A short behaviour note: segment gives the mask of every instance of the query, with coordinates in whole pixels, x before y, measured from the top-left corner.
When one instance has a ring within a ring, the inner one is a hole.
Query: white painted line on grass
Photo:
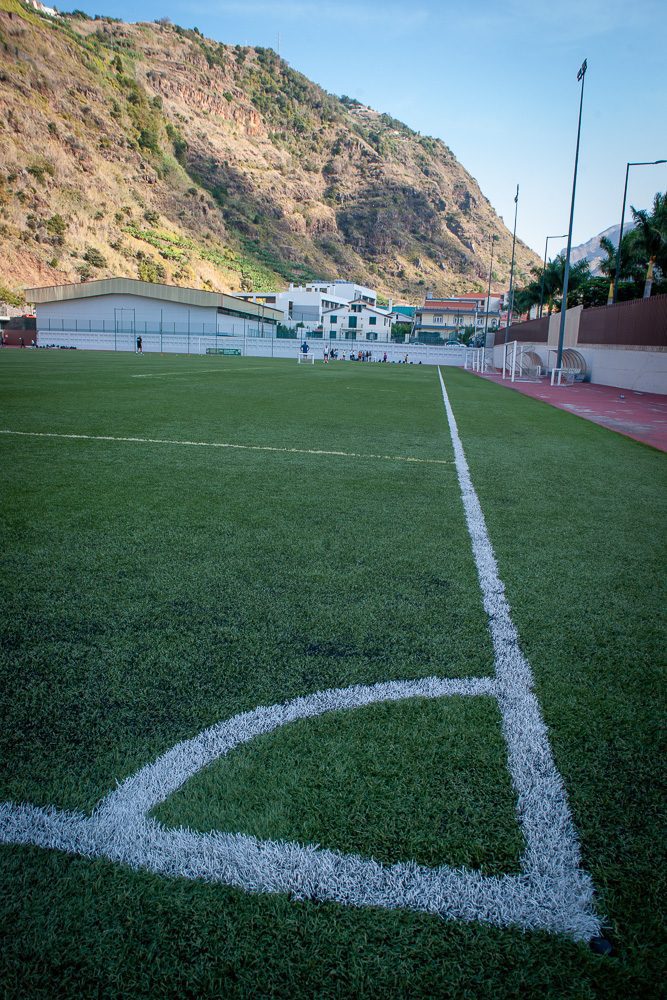
[[[581,870],[579,845],[567,802],[565,788],[552,756],[546,728],[534,693],[532,671],[521,650],[479,500],[471,480],[469,469],[441,372],[438,367],[438,375],[453,446],[462,499],[494,649],[498,700],[503,720],[503,730],[508,752],[509,769],[518,797],[518,813],[526,844],[521,868],[534,884],[537,900],[559,899],[564,921],[581,928],[581,937],[597,936],[601,929],[593,908],[593,888],[589,875]]]
[[[128,377],[137,379],[150,378],[159,378],[174,377],[186,380],[192,376],[220,374],[236,374],[242,371],[257,371],[253,368],[243,367],[225,368],[221,367],[207,370],[201,370],[197,371],[184,369],[172,372],[157,372],[159,371],[131,375]]]
[[[50,432],[35,432],[6,429],[0,429],[0,434],[5,435],[73,440],[147,444],[196,447],[235,450],[338,457],[436,465],[455,465],[454,461],[408,456],[357,453],[335,450],[311,449],[255,445],[220,442],[194,441],[171,439],[158,439],[138,437],[101,435],[74,434]]]
[[[0,804],[0,842],[37,845],[92,857],[103,857],[162,874],[216,882],[254,892],[285,892],[299,899],[333,900],[346,905],[413,909],[449,918],[565,933],[577,941],[597,936],[601,927],[593,908],[591,878],[580,868],[579,849],[562,782],[554,764],[538,703],[531,689],[532,671],[520,650],[478,498],[475,492],[442,377],[438,372],[453,445],[464,507],[495,653],[496,676],[458,679],[429,678],[332,689],[237,715],[177,745],[130,777],[98,804],[92,816],[8,802]],[[492,877],[464,868],[428,868],[409,861],[387,866],[368,858],[292,843],[268,841],[230,832],[197,833],[188,829],[166,829],[148,814],[200,770],[244,743],[298,720],[382,702],[457,696],[495,696],[500,707],[511,775],[518,799],[518,818],[526,843],[520,875]]]

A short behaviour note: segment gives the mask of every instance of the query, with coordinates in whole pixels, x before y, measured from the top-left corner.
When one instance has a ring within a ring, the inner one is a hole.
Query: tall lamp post
[[[513,277],[515,257],[516,227],[517,223],[518,204],[519,192],[519,184],[517,184],[516,194],[514,199],[515,207],[515,214],[513,236],[509,294],[508,299],[508,314],[507,323],[505,329],[505,333],[504,342],[507,343],[508,337],[508,330],[512,320]]]
[[[487,342],[488,322],[490,307],[490,297],[492,277],[492,270],[494,251],[494,244],[498,239],[497,235],[493,234],[491,238],[491,256],[487,294],[485,318],[484,331],[484,347],[486,350]]]
[[[556,368],[561,368],[567,309],[567,297],[569,280],[570,260],[575,199],[581,128],[585,77],[587,69],[587,60],[585,59],[580,68],[577,75],[577,80],[581,82],[581,90],[577,137],[570,215],[563,287]]]
[[[628,162],[626,165],[626,172],[622,208],[617,256],[614,282],[613,293],[613,304],[617,303],[618,287],[620,278],[621,258],[621,252],[627,192],[629,171],[631,166],[651,165],[655,165],[667,163],[666,159],[661,159],[653,161],[642,161]]]
[[[561,234],[563,235],[547,236],[545,244],[544,262],[542,271],[541,284],[539,310],[538,317],[542,318],[544,295],[544,285],[547,260],[547,249],[549,240],[554,239],[565,239],[568,234]]]

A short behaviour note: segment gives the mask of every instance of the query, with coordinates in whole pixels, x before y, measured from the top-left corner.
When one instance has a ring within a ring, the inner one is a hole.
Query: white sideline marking
[[[437,369],[452,441],[463,503],[495,654],[495,674],[510,773],[518,798],[518,816],[527,844],[522,860],[522,871],[534,884],[537,900],[557,899],[564,921],[580,929],[574,936],[585,939],[600,935],[600,924],[593,907],[593,886],[589,875],[580,868],[580,854],[578,840],[568,807],[564,785],[554,762],[539,704],[532,690],[533,678],[530,665],[521,651],[479,500],[471,480],[469,469],[441,372]]]
[[[449,918],[564,933],[579,941],[599,935],[601,926],[592,906],[592,880],[580,867],[579,850],[561,779],[554,764],[539,706],[531,688],[532,672],[520,649],[480,505],[472,481],[442,377],[437,369],[449,424],[464,507],[495,653],[495,677],[398,681],[328,690],[234,716],[181,743],[124,781],[100,802],[91,815],[8,802],[0,804],[0,842],[37,845],[92,857],[103,857],[153,872],[231,885],[253,892],[286,892],[299,899],[333,900],[346,905],[413,909]],[[498,699],[511,776],[518,798],[518,819],[526,843],[520,875],[491,877],[466,868],[428,868],[409,861],[387,866],[368,858],[292,843],[268,841],[230,832],[198,833],[185,829],[166,829],[148,814],[201,769],[246,742],[296,720],[377,703],[418,697],[485,696]]]
[[[407,456],[355,453],[335,450],[307,449],[254,445],[220,442],[193,441],[100,435],[72,434],[51,432],[34,432],[5,429],[0,429],[0,434],[7,435],[76,440],[81,440],[197,447],[237,450],[339,457],[440,465],[454,465],[454,461]]]

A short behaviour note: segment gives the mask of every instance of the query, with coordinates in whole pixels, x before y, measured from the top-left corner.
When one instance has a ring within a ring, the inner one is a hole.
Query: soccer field
[[[3,532],[0,863],[1,981],[6,996],[443,997],[659,997],[664,886],[660,729],[664,711],[665,456],[636,442],[455,369],[428,367],[348,363],[308,366],[264,359],[4,351],[0,355]],[[600,925],[614,952],[603,958],[592,951],[579,928]]]

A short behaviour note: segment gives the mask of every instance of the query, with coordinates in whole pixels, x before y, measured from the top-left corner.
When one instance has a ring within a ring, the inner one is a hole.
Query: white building
[[[323,281],[309,283],[303,286],[290,285],[287,290],[276,292],[263,292],[241,293],[237,296],[248,302],[261,303],[281,310],[283,314],[282,322],[292,328],[300,325],[306,333],[318,332],[322,326],[324,314],[332,309],[342,309],[354,300],[376,308],[377,296],[375,290],[350,282],[337,280],[332,282]]]
[[[71,341],[75,346],[123,350],[134,349],[137,337],[142,336],[143,350],[168,351],[200,350],[216,344],[219,337],[275,337],[277,324],[282,321],[282,314],[270,306],[242,301],[232,295],[146,282],[127,278],[110,278],[74,284],[25,289],[26,301],[36,306],[38,344],[42,346]]]
[[[497,330],[500,324],[503,294],[493,294],[488,297],[482,293],[473,293],[452,297],[435,299],[427,296],[423,305],[416,309],[413,326],[413,335],[425,339],[455,340],[467,328],[473,327],[476,336],[483,334],[484,330],[491,331]]]
[[[391,338],[391,311],[378,309],[360,299],[335,308],[327,310],[324,314],[323,321],[323,338],[328,339],[373,341],[388,342]]]
[[[281,311],[280,323],[293,328],[300,324],[308,333],[321,326],[323,313],[328,309],[346,305],[346,300],[318,290],[291,286],[288,290],[280,292],[267,292],[241,293],[238,297],[249,303],[262,304]]]
[[[355,283],[342,280],[336,280],[332,282],[320,281],[313,282],[306,284],[305,288],[309,290],[317,291],[349,302],[361,300],[374,307],[377,305],[377,293],[372,289]]]

